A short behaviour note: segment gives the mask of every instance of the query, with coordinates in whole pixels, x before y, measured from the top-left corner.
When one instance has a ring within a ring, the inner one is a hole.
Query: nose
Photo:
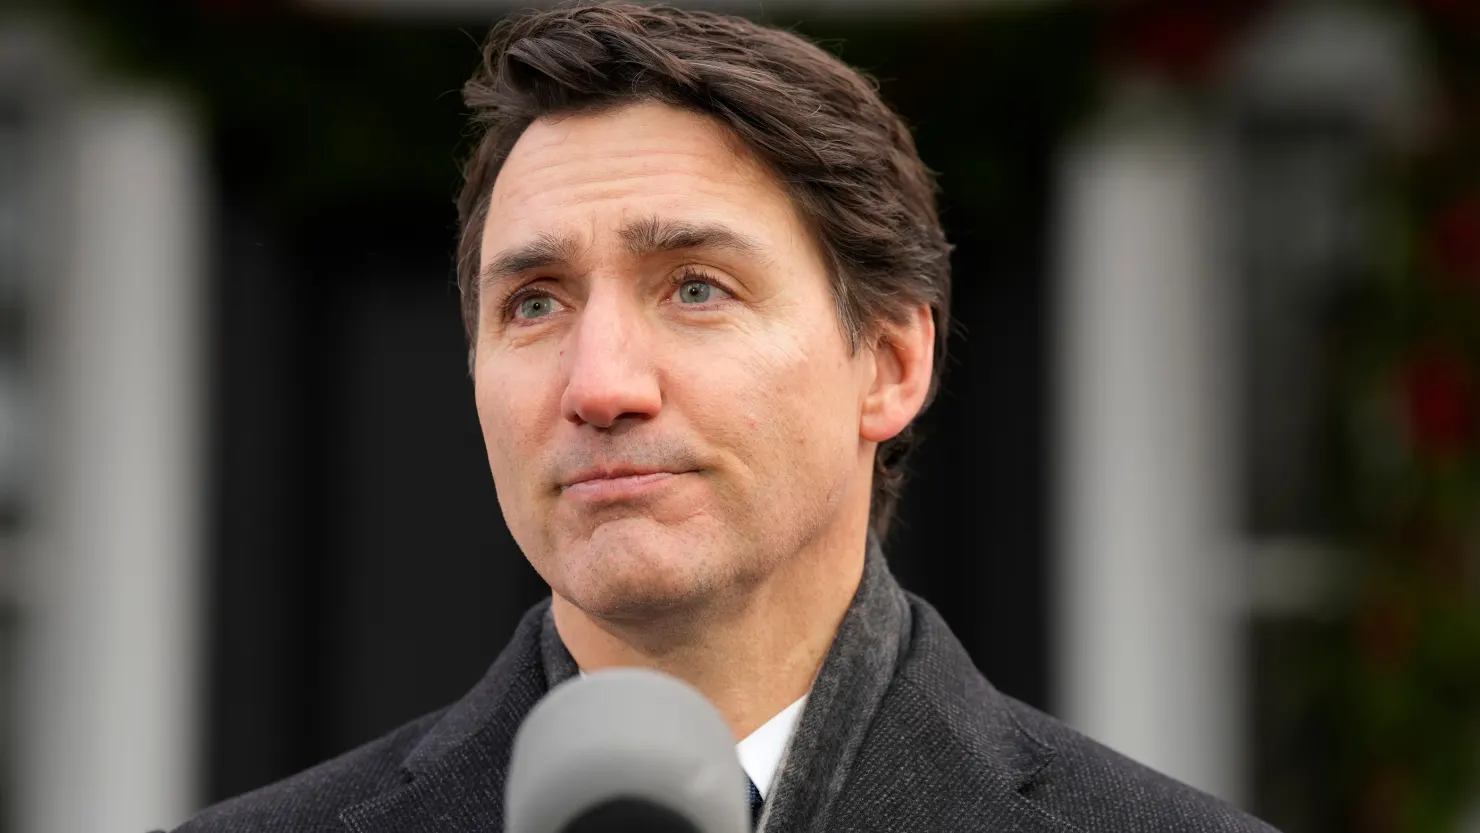
[[[656,416],[662,405],[661,389],[652,362],[649,338],[639,312],[611,293],[593,293],[581,313],[565,355],[566,384],[561,405],[564,418],[578,425],[586,424],[601,429],[611,429],[625,420],[642,421]]]

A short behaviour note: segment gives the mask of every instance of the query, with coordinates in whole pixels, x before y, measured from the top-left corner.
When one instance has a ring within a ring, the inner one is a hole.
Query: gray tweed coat
[[[1111,833],[1272,831],[1268,826],[1228,805],[1150,770],[1078,734],[1054,719],[998,692],[981,675],[942,619],[927,603],[899,589],[876,546],[871,545],[862,583],[824,663],[785,756],[759,825],[771,833],[850,831],[873,833]],[[577,671],[554,630],[545,601],[527,613],[512,640],[482,680],[461,701],[303,773],[208,809],[179,829],[177,833],[495,833],[502,830],[502,797],[512,738],[529,709],[554,685]]]

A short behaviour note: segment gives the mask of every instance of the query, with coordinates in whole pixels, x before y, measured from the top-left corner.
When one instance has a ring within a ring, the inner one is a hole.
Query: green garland
[[[1348,544],[1359,560],[1324,657],[1315,658],[1324,672],[1320,694],[1334,750],[1330,797],[1346,814],[1344,828],[1365,831],[1455,831],[1480,804],[1480,430],[1480,91],[1480,6],[1464,0],[1407,3],[1421,24],[1439,87],[1438,117],[1416,153],[1395,165],[1395,186],[1387,196],[1391,229],[1383,272],[1360,310],[1345,350],[1350,397],[1343,413],[1348,466],[1339,479]]]

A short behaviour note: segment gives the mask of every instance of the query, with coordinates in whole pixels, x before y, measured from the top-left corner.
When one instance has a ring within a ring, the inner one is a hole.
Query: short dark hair
[[[907,125],[881,100],[875,83],[801,36],[733,16],[661,6],[609,3],[587,3],[550,10],[525,12],[496,24],[484,45],[483,61],[462,92],[481,136],[464,170],[464,184],[458,202],[461,230],[456,266],[469,345],[477,338],[480,243],[494,181],[516,140],[533,121],[549,115],[589,112],[638,101],[656,101],[715,117],[748,146],[788,191],[825,258],[841,327],[855,351],[878,334],[883,321],[900,322],[921,303],[931,307],[937,333],[934,373],[927,403],[934,397],[944,363],[950,299],[949,244],[938,219],[934,177],[920,159]],[[869,527],[881,540],[887,535],[904,479],[904,464],[914,438],[911,427],[877,448]]]

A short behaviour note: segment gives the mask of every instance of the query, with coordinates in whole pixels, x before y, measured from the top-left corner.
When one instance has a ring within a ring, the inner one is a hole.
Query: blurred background
[[[934,601],[994,684],[1135,758],[1248,808],[1288,831],[1480,831],[1480,2],[1070,2],[1066,0],[738,0],[716,6],[803,31],[876,77],[940,175],[945,222],[956,249],[952,359],[888,551],[902,582]],[[460,159],[472,146],[458,93],[489,24],[517,6],[497,0],[71,0],[0,10],[0,833],[68,833],[172,827],[202,805],[285,776],[460,696],[483,674],[526,607],[546,592],[503,528],[473,409],[451,268]]]

